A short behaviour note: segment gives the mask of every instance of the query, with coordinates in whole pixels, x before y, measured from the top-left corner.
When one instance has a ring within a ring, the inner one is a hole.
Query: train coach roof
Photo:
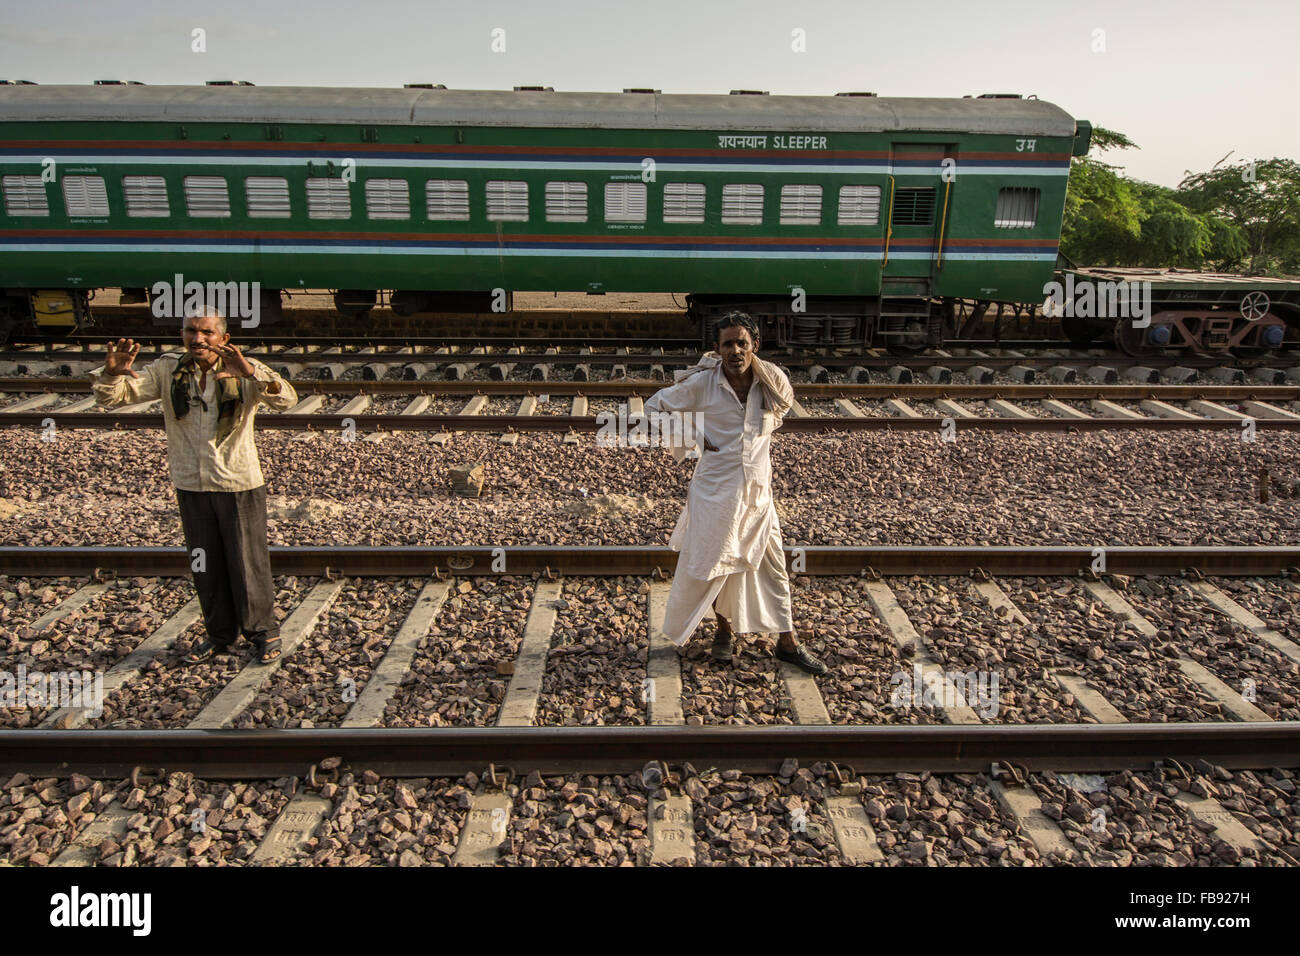
[[[327,123],[433,126],[497,126],[650,129],[771,130],[810,132],[942,131],[1071,137],[1075,132],[1075,121],[1061,108],[1043,101],[1008,98],[988,99],[892,98],[867,97],[604,93],[305,87],[155,86],[25,86],[0,86],[0,122],[47,121]]]

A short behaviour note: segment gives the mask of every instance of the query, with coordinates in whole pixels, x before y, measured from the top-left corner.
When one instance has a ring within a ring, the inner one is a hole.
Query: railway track
[[[934,382],[929,384],[795,384],[796,404],[782,426],[786,433],[833,430],[949,430],[1038,431],[1255,429],[1289,431],[1300,429],[1300,385],[972,384]],[[259,417],[261,428],[329,431],[350,428],[368,437],[399,431],[434,432],[444,442],[456,431],[489,431],[511,436],[529,432],[559,432],[575,443],[583,433],[607,431],[621,420],[634,430],[646,398],[662,386],[661,382],[638,380],[591,382],[441,382],[297,380],[294,387],[305,397],[292,409]],[[111,412],[96,408],[88,382],[74,379],[0,378],[0,427],[162,428],[162,411],[158,401]]]
[[[234,654],[225,664],[177,665],[195,635],[195,603],[182,573],[183,549],[3,549],[4,588],[41,598],[5,604],[24,666],[104,667],[105,710],[100,717],[46,707],[29,726],[0,732],[0,762],[24,806],[64,800],[77,808],[60,842],[21,835],[7,846],[11,863],[134,863],[205,858],[213,862],[473,864],[561,859],[640,863],[780,859],[838,863],[1264,862],[1296,864],[1300,837],[1293,796],[1300,753],[1295,548],[1107,548],[1107,575],[1081,579],[1096,556],[1091,548],[804,549],[795,613],[816,615],[833,605],[846,624],[832,636],[807,619],[797,622],[804,634],[821,632],[833,673],[817,680],[771,660],[760,637],[725,665],[695,650],[680,658],[657,629],[668,584],[652,571],[672,563],[666,549],[507,549],[504,572],[493,549],[272,549],[286,610],[283,658],[265,667]],[[978,661],[1003,677],[994,708],[974,683],[954,686]],[[928,700],[890,694],[913,674],[933,692]],[[183,830],[197,806],[201,818],[221,806],[211,832]],[[145,627],[119,609],[150,605],[156,612]]]

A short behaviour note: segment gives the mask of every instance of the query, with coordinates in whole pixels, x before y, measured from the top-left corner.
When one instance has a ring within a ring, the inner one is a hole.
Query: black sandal
[[[220,650],[224,651],[224,648],[220,649],[213,643],[209,640],[205,640],[182,659],[185,664],[195,664],[203,662],[211,658]]]
[[[268,664],[276,660],[281,656],[280,637],[276,637],[268,639],[261,644],[259,660],[261,664]]]

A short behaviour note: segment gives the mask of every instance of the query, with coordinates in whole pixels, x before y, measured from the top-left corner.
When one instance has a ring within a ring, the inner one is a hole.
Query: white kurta
[[[702,451],[688,490],[687,502],[669,542],[680,553],[663,623],[663,633],[676,644],[683,645],[717,599],[717,612],[727,619],[736,633],[793,631],[789,583],[782,549],[780,528],[771,493],[770,445],[779,418],[765,408],[764,392],[756,376],[743,406],[719,366],[697,372],[646,401],[645,413],[701,413],[701,432],[719,451]]]

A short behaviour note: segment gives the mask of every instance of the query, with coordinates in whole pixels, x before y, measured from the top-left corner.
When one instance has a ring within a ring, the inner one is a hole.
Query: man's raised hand
[[[237,346],[227,343],[226,345],[210,345],[210,349],[223,359],[224,371],[217,375],[218,379],[229,377],[249,378],[254,376],[256,371],[248,359],[244,357]]]
[[[141,348],[140,344],[130,339],[123,339],[119,338],[116,343],[111,344],[106,354],[105,367],[106,374],[117,375],[127,374],[134,378],[139,378],[138,374],[131,367]]]

